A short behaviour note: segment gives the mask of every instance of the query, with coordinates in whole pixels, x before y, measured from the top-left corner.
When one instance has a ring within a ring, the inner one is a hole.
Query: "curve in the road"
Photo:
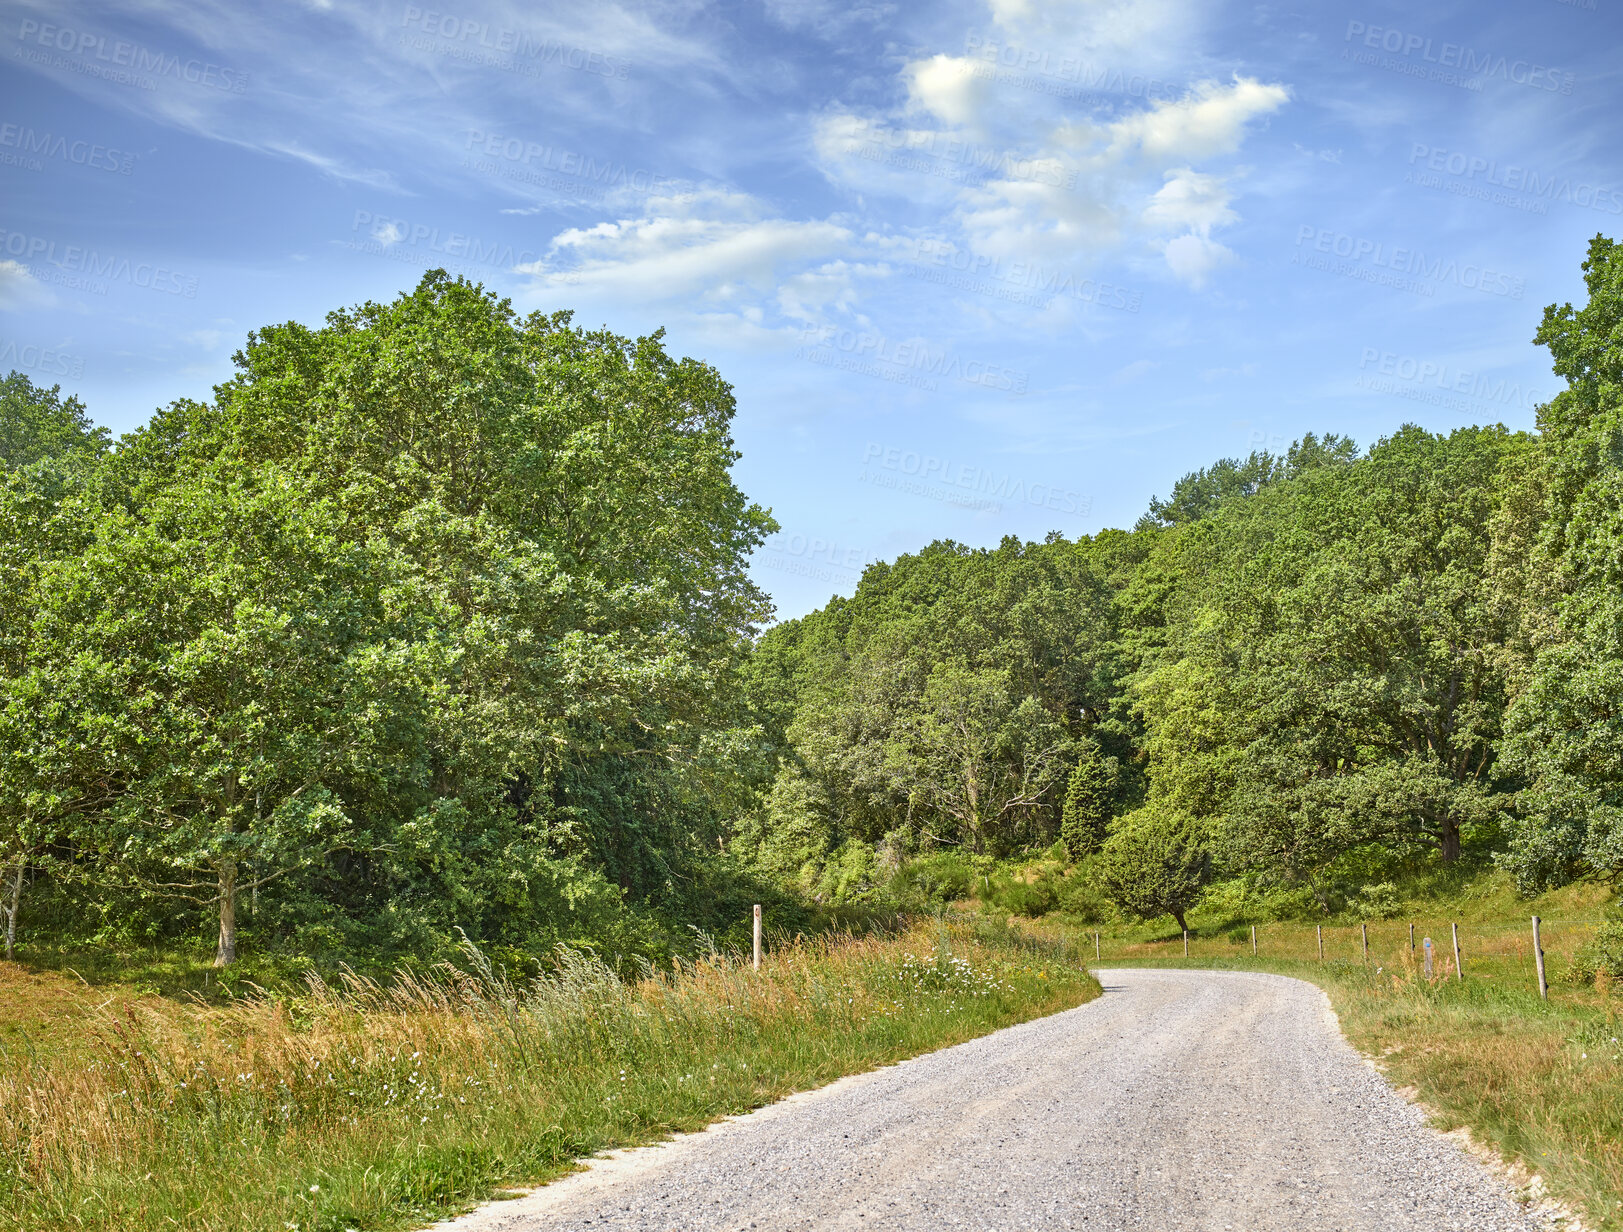
[[[1106,995],[1084,1006],[810,1092],[660,1146],[622,1153],[520,1199],[491,1205],[444,1226],[459,1232],[663,1232],[722,1229],[1073,1229],[1151,1232],[1537,1232],[1505,1188],[1394,1092],[1342,1039],[1322,991],[1302,981],[1264,974],[1167,970],[1101,970]]]

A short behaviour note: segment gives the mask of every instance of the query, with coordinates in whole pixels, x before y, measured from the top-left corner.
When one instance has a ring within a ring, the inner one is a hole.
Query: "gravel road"
[[[526,1197],[490,1205],[442,1227],[461,1232],[536,1232],[571,1229],[665,1232],[677,1229],[1047,1229],[1269,1232],[1273,1230],[1537,1232],[1505,1188],[1398,1096],[1340,1037],[1323,993],[1308,983],[1272,975],[1168,970],[1104,970],[1105,996],[1087,1005],[802,1095],[661,1146],[620,1153]]]

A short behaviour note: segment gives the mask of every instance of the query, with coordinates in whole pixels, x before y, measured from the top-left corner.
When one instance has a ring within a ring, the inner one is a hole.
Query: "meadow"
[[[0,966],[5,1071],[0,1077],[0,1226],[16,1230],[179,1228],[205,1232],[368,1232],[413,1226],[562,1174],[596,1152],[659,1139],[821,1084],[1085,1002],[1100,992],[1073,941],[1037,938],[985,920],[911,925],[885,934],[776,938],[758,971],[738,952],[720,951],[627,980],[589,955],[561,949],[545,976],[516,981],[468,945],[460,962],[382,980],[348,971],[307,979],[302,989],[258,990],[215,1001],[143,995],[123,986],[74,986],[58,973]]]

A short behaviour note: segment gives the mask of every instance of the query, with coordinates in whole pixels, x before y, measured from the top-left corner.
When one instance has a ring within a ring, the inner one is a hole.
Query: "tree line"
[[[1495,859],[1528,891],[1623,873],[1623,244],[1595,237],[1583,266],[1588,304],[1548,307],[1536,334],[1567,386],[1538,412],[1536,433],[1473,426],[1438,435],[1409,425],[1364,451],[1342,435],[1306,436],[1283,454],[1257,452],[1187,475],[1131,529],[975,550],[947,541],[867,570],[853,596],[766,632],[749,667],[758,707],[782,756],[772,783],[738,835],[761,865],[815,895],[857,894],[909,859],[943,847],[986,858],[1029,852],[1058,840],[1122,909],[1180,920],[1212,878],[1240,876],[1306,893],[1328,912],[1347,869],[1405,860]]]
[[[1583,264],[1588,303],[1549,307],[1535,335],[1567,386],[1538,412],[1537,431],[1402,429],[1365,450],[1333,432],[1187,474],[1131,528],[975,549],[946,541],[867,569],[853,595],[781,625],[747,572],[750,554],[777,526],[733,484],[732,391],[711,366],[667,355],[660,335],[634,340],[575,327],[568,313],[517,315],[505,300],[436,271],[399,299],[253,332],[210,401],[178,401],[114,443],[76,399],[13,374],[0,385],[0,862],[9,954],[23,912],[60,939],[164,941],[213,933],[218,964],[234,961],[240,937],[341,955],[442,953],[458,927],[502,954],[539,956],[561,941],[644,955],[676,950],[774,885],[788,903],[894,903],[895,872],[948,851],[978,861],[1059,849],[1124,911],[1180,918],[1215,876],[1290,888],[1329,911],[1349,869],[1387,860],[1497,860],[1528,891],[1623,870],[1623,247],[1597,235]]]

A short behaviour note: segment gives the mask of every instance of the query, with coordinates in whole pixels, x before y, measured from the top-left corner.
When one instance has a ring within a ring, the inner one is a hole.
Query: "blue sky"
[[[742,3],[396,3],[23,2],[0,5],[0,364],[82,395],[97,420],[123,432],[176,397],[207,397],[249,329],[400,293],[434,265],[475,276],[525,309],[574,308],[578,322],[634,335],[665,326],[672,350],[712,361],[737,388],[738,480],[784,527],[756,562],[756,577],[791,617],[853,589],[863,564],[949,537],[975,546],[1128,525],[1184,471],[1318,431],[1344,432],[1366,445],[1411,420],[1434,430],[1490,421],[1524,428],[1556,384],[1531,338],[1545,304],[1581,298],[1580,258],[1590,235],[1623,231],[1623,0],[1285,5],[1195,0],[997,0],[927,6],[752,0]]]

